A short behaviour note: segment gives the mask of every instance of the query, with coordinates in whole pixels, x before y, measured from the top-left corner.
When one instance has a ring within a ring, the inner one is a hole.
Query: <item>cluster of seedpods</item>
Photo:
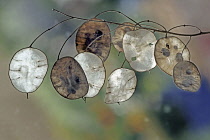
[[[120,68],[113,71],[108,78],[105,99],[105,103],[118,103],[128,100],[133,94],[135,90],[137,82],[137,79],[134,71],[141,72],[149,71],[158,65],[160,69],[169,75],[173,76],[174,82],[180,89],[192,92],[196,92],[200,88],[201,80],[200,74],[195,64],[190,61],[190,53],[187,47],[189,41],[186,45],[178,38],[174,36],[167,36],[167,34],[177,34],[166,30],[162,25],[156,23],[165,29],[161,30],[153,26],[138,23],[120,12],[112,10],[103,12],[91,19],[87,19],[70,16],[57,10],[54,10],[71,18],[62,21],[45,31],[36,38],[29,47],[19,50],[12,58],[9,68],[9,76],[14,87],[18,90],[24,93],[32,93],[40,86],[45,76],[48,69],[48,64],[46,55],[42,51],[32,47],[33,43],[43,34],[60,24],[71,19],[75,19],[86,20],[81,26],[72,33],[62,46],[57,59],[51,71],[51,81],[55,89],[59,94],[68,99],[77,99],[82,98],[84,99],[96,96],[104,84],[106,77],[104,63],[107,59],[112,45],[120,52],[123,52],[126,60],[130,65],[132,69]],[[75,57],[68,56],[59,58],[61,50],[67,41],[74,33],[76,33],[75,45],[78,53]],[[133,21],[134,23],[129,22],[119,23],[107,21],[97,18],[100,14],[113,11],[120,13]],[[166,33],[166,36],[157,40],[154,34],[154,31]],[[114,34],[112,37],[108,23],[118,25],[118,27],[114,29]],[[200,34],[204,34],[203,33],[200,29]],[[186,27],[190,25],[182,25]],[[148,20],[146,22],[153,22]]]

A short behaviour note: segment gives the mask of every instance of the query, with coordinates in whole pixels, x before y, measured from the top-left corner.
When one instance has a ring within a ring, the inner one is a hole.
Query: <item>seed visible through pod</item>
[[[166,38],[162,38],[158,40],[155,46],[155,51],[154,53],[156,62],[160,69],[164,71],[166,73],[170,75],[174,74],[173,73],[173,69],[176,64],[181,61],[185,60],[189,61],[190,57],[190,55],[189,51],[185,46],[185,45],[179,38],[175,37],[168,37]]]
[[[198,70],[198,69],[194,63],[187,61],[182,61],[178,63],[177,63],[175,67],[174,66],[173,75],[174,81],[175,83],[180,89],[192,92],[196,92],[200,87],[201,83],[201,79],[200,74]]]
[[[80,64],[84,71],[87,78],[88,84],[89,84],[89,88],[88,93],[83,97],[93,97],[97,95],[102,87],[105,81],[105,69],[102,61],[97,55],[87,52],[83,52],[85,53],[81,53],[76,56],[75,59]]]
[[[121,68],[112,72],[108,79],[107,87],[106,92],[105,99],[105,103],[109,104],[122,102],[128,100],[133,94],[134,93],[137,81],[137,79],[134,71],[132,70],[127,69],[123,68]]]
[[[139,29],[139,30],[127,32],[124,36],[123,41],[123,47],[125,55],[126,58],[132,68],[137,71],[141,72],[148,71],[152,69],[156,66],[156,63],[154,55],[154,51],[156,40],[156,39],[155,35],[151,32],[147,30],[143,29]]]
[[[113,43],[115,48],[120,52],[123,52],[123,38],[125,34],[126,33],[130,31],[133,31],[135,27],[134,28],[135,24],[128,22],[124,22],[123,25],[119,25],[116,29],[113,37],[112,38],[112,43]],[[131,26],[126,26],[126,25],[130,25]]]
[[[47,58],[43,52],[37,49],[33,48],[25,48],[20,50],[13,56],[13,57],[10,63],[9,70],[9,76],[14,87],[18,90],[25,93],[30,93],[35,91],[41,84],[46,74],[48,66],[47,59]]]
[[[102,21],[101,19],[93,18],[81,25],[77,32],[76,37],[76,48],[79,53],[84,52],[90,52],[95,54],[101,58],[104,62],[106,60],[110,52],[111,46],[111,41],[110,30],[108,26],[105,22],[96,22],[98,21]],[[93,21],[94,20],[96,21]]]
[[[74,58],[70,57],[64,57],[58,60],[57,60],[52,69],[51,74],[51,80],[54,87],[59,94],[66,98],[71,99],[76,99],[84,97],[87,93],[89,88],[87,80],[84,72],[81,66],[80,65]]]

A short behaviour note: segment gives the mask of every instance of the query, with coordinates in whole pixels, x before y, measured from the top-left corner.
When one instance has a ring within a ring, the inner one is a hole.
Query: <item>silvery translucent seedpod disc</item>
[[[25,93],[30,93],[35,91],[41,84],[46,74],[48,66],[47,59],[47,58],[43,52],[37,49],[33,48],[25,48],[23,49],[18,51],[13,57],[10,64],[9,72],[9,76],[14,87],[18,90]]]
[[[76,56],[75,59],[81,66],[84,71],[87,78],[88,84],[89,84],[89,88],[88,93],[83,97],[93,97],[97,95],[102,87],[104,83],[105,79],[105,69],[102,61],[97,55],[87,52],[83,52],[85,53],[81,53]]]
[[[127,22],[122,23],[125,25],[119,25],[115,31],[114,36],[112,38],[112,43],[113,43],[115,48],[120,52],[123,52],[123,38],[125,34],[126,33],[130,31],[133,31],[135,28],[135,24]],[[124,26],[126,25],[131,25],[129,26]]]
[[[200,87],[201,83],[201,79],[200,74],[198,70],[198,69],[194,63],[187,61],[182,61],[178,63],[177,63],[174,68],[173,72],[173,76],[175,84],[181,89],[184,90],[192,92],[197,92]]]
[[[134,93],[137,82],[137,79],[134,71],[132,70],[127,69],[123,68],[121,68],[112,72],[108,79],[107,87],[106,92],[105,99],[105,103],[109,104],[122,102],[128,100],[133,94]]]
[[[190,57],[190,54],[188,49],[184,50],[186,48],[185,45],[179,38],[175,37],[168,37],[166,38],[162,38],[157,41],[155,48],[155,57],[157,64],[160,68],[162,70],[166,73],[170,75],[174,74],[173,73],[173,69],[175,65],[179,62],[184,60],[189,61]]]
[[[81,25],[77,32],[76,37],[76,48],[79,53],[86,52],[90,52],[95,54],[101,58],[103,62],[106,60],[110,52],[111,46],[111,39],[110,30],[108,26],[105,22],[96,22],[98,21],[102,21],[101,19],[93,18]],[[93,21],[94,20],[96,21]]]
[[[76,99],[84,97],[87,94],[89,86],[84,72],[81,66],[80,65],[74,58],[70,57],[64,57],[58,60],[57,60],[52,69],[51,74],[51,80],[54,87],[59,94],[64,97],[70,99]]]
[[[154,56],[154,51],[156,40],[156,38],[153,33],[147,30],[143,29],[139,29],[139,30],[127,32],[124,36],[123,41],[123,47],[125,55],[126,58],[132,68],[137,71],[141,72],[148,71],[152,69],[156,66],[156,62]]]

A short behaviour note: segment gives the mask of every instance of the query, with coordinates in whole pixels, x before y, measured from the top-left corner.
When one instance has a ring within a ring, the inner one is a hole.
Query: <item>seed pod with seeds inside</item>
[[[47,58],[43,52],[37,49],[33,48],[25,48],[20,50],[13,56],[13,57],[10,63],[9,70],[9,76],[14,87],[18,90],[25,93],[30,93],[35,91],[41,84],[46,74],[48,66],[47,59]]]
[[[102,61],[97,55],[87,52],[83,52],[85,53],[81,53],[76,56],[75,59],[81,66],[83,69],[87,78],[88,84],[89,84],[89,88],[88,93],[83,97],[93,97],[97,95],[102,87],[105,81],[105,69]]]
[[[130,31],[132,31],[136,28],[135,27],[134,28],[135,24],[128,22],[124,22],[123,25],[119,25],[116,29],[114,34],[112,38],[112,42],[114,46],[119,52],[123,52],[123,38],[125,34],[126,33]],[[126,26],[126,25],[130,25],[131,26]]]
[[[127,69],[123,68],[121,68],[112,72],[108,79],[107,87],[106,92],[105,99],[105,103],[110,104],[122,102],[128,100],[133,94],[135,90],[137,82],[137,79],[134,71],[132,70]]]
[[[51,80],[54,87],[57,92],[62,96],[69,99],[76,99],[84,97],[87,93],[89,88],[87,80],[84,72],[81,66],[80,65],[74,58],[70,57],[64,57],[58,60],[57,60],[52,69],[51,74]]]
[[[175,65],[179,62],[184,60],[189,61],[190,57],[190,54],[188,49],[184,50],[186,47],[184,43],[178,38],[176,37],[172,37],[172,36],[170,37],[162,38],[158,40],[155,46],[155,50],[154,55],[155,53],[155,58],[156,62],[160,69],[164,71],[166,73],[170,75],[174,74],[173,73],[173,69]]]
[[[125,55],[126,58],[132,68],[137,71],[141,72],[148,71],[152,69],[156,66],[156,62],[154,56],[154,51],[156,40],[156,38],[154,34],[150,31],[143,29],[139,29],[139,30],[127,32],[124,36],[123,41],[123,47]]]
[[[76,37],[76,48],[79,53],[86,52],[90,52],[95,54],[100,57],[103,61],[104,62],[107,58],[110,52],[111,46],[111,41],[110,30],[108,26],[105,22],[96,22],[98,21],[102,21],[101,19],[93,18],[81,25],[77,32]],[[94,20],[96,21],[93,21]]]
[[[195,64],[189,61],[182,61],[178,63],[177,63],[174,68],[173,72],[173,76],[175,84],[181,89],[184,90],[192,92],[195,92],[199,90],[201,83],[201,79],[199,71]]]

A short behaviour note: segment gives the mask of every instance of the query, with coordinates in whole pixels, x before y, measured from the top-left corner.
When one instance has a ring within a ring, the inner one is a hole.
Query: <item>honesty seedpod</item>
[[[95,54],[98,56],[104,61],[106,60],[110,52],[111,46],[111,39],[110,30],[108,26],[105,22],[96,22],[98,21],[102,21],[101,19],[93,18],[81,25],[77,32],[76,37],[76,48],[79,53],[84,52],[90,52]]]
[[[123,41],[123,47],[125,55],[126,58],[132,68],[137,71],[141,72],[148,71],[152,69],[156,66],[156,62],[154,56],[154,51],[156,40],[157,42],[156,38],[153,33],[147,30],[143,29],[139,29],[139,30],[127,32],[124,36]]]
[[[58,60],[57,60],[52,69],[51,74],[51,80],[54,87],[57,92],[62,96],[69,99],[76,99],[84,97],[87,93],[89,88],[87,80],[84,72],[81,66],[80,65],[74,58],[70,57],[64,57]]]
[[[88,93],[83,97],[93,97],[97,95],[102,87],[105,81],[105,69],[102,61],[97,55],[87,52],[83,52],[85,53],[81,53],[76,56],[75,59],[81,66],[84,71],[87,78],[88,84],[89,84],[89,88]]]
[[[135,27],[134,28],[135,24],[128,22],[124,22],[123,25],[119,25],[116,29],[114,34],[112,38],[112,42],[114,46],[119,52],[123,52],[123,38],[126,33],[130,31],[132,31],[136,28]],[[131,26],[126,26],[126,25],[130,25]]]
[[[105,103],[110,104],[122,102],[128,100],[133,94],[135,90],[137,82],[137,79],[134,71],[132,70],[127,69],[123,68],[121,68],[112,72],[108,79],[107,87],[106,92],[105,99]]]
[[[201,79],[200,74],[198,70],[198,69],[194,63],[187,61],[184,61],[177,63],[174,68],[173,72],[173,76],[175,84],[181,89],[184,90],[192,92],[197,92],[200,87],[201,83]]]
[[[43,80],[46,74],[48,66],[47,59],[47,58],[43,52],[37,49],[31,48],[25,48],[23,49],[18,51],[13,57],[10,63],[9,70],[9,76],[14,87],[18,90],[25,93],[30,93],[35,91],[39,87]]]
[[[190,59],[190,54],[188,49],[184,49],[187,47],[185,45],[179,38],[175,37],[165,37],[167,38],[162,38],[158,40],[155,46],[155,59],[157,63],[157,64],[161,70],[162,70],[166,73],[170,75],[174,74],[173,73],[174,66],[179,62],[184,60],[189,61]]]
[[[69,99],[76,99],[80,98],[93,97],[97,95],[105,82],[105,72],[104,63],[108,57],[111,49],[111,42],[119,52],[124,52],[126,60],[127,60],[133,70],[122,68],[116,70],[112,72],[108,79],[106,93],[104,101],[109,104],[122,102],[128,100],[133,94],[136,88],[137,80],[134,70],[140,72],[149,71],[158,65],[160,69],[169,75],[173,75],[175,84],[181,89],[186,91],[195,92],[200,88],[201,82],[200,74],[196,65],[189,61],[190,59],[190,53],[187,46],[192,37],[206,34],[210,34],[209,30],[206,32],[193,25],[178,25],[168,30],[162,25],[154,21],[146,20],[137,23],[136,21],[119,11],[109,10],[97,14],[94,18],[88,19],[69,15],[55,9],[52,10],[55,11],[63,15],[68,17],[43,32],[36,37],[29,47],[18,51],[12,58],[9,68],[9,77],[12,83],[17,90],[27,93],[34,92],[41,84],[46,74],[48,66],[46,57],[44,53],[37,49],[32,48],[33,44],[44,34],[62,23],[63,23],[72,19],[85,20],[85,22],[78,28],[74,30],[64,42],[58,54],[58,59],[53,66],[50,77],[55,90],[62,96]],[[59,59],[62,50],[68,39],[72,37],[75,32],[76,36],[75,42],[76,44],[76,49],[79,53],[75,58],[71,57],[64,57]],[[97,17],[100,15],[109,12],[114,12],[122,15],[134,23],[127,22],[121,23],[99,19]],[[193,34],[184,34],[172,32],[173,29],[186,26],[196,28],[200,31]],[[190,38],[186,45],[177,37],[167,37],[167,34],[190,37]],[[118,25],[112,38],[111,35],[110,29],[107,23]],[[166,37],[162,38],[157,41],[154,32],[165,33]],[[144,22],[151,23],[158,25],[159,27],[144,24]],[[160,29],[160,27],[165,30]]]

